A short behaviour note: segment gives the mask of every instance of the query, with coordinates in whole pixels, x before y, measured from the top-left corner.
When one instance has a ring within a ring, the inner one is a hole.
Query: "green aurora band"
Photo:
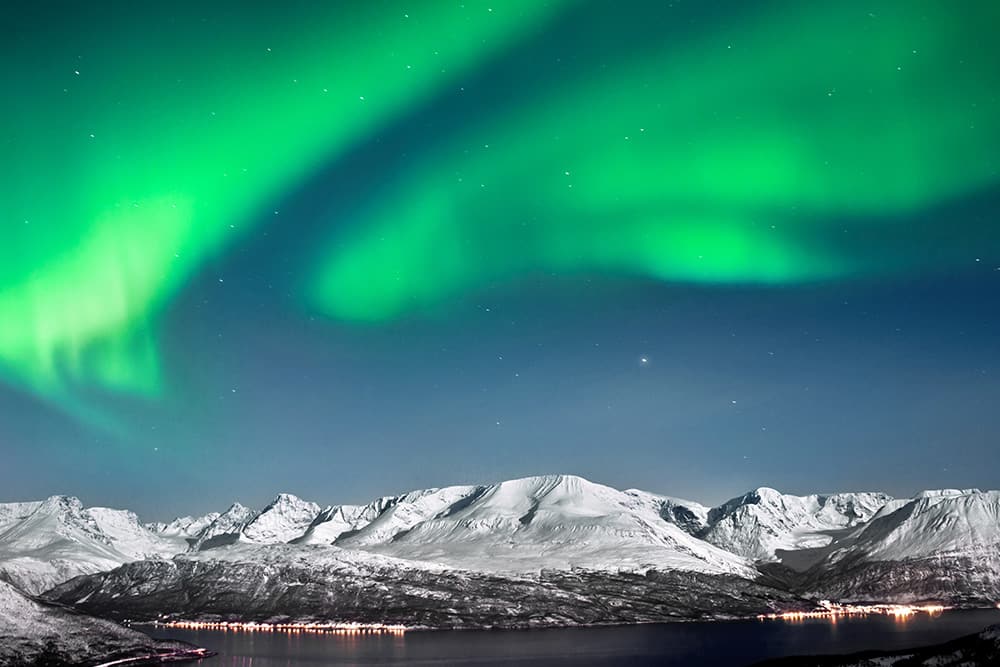
[[[866,3],[763,5],[704,35],[615,54],[599,71],[578,72],[543,89],[511,90],[512,105],[475,114],[385,180],[380,198],[350,220],[331,220],[312,266],[301,267],[301,297],[310,309],[347,322],[382,323],[524,273],[611,273],[667,281],[719,284],[789,284],[948,266],[965,259],[948,246],[930,258],[913,251],[926,231],[911,217],[1000,184],[1000,76],[993,32],[1000,21],[997,2],[891,1]],[[99,400],[104,396],[161,397],[168,379],[160,361],[158,322],[189,280],[256,226],[294,224],[271,216],[275,203],[319,170],[506,53],[547,40],[546,29],[567,15],[593,12],[592,23],[627,26],[622,7],[530,0],[466,3],[289,3],[251,11],[242,3],[80,6],[70,21],[50,22],[44,5],[34,15],[11,18],[3,69],[6,88],[0,198],[0,378],[94,424],[116,427]],[[874,234],[870,250],[837,240],[846,227]],[[669,11],[656,2],[627,9],[637,25],[645,12]]]
[[[6,380],[49,399],[78,416],[98,421],[104,418],[80,396],[93,391],[156,397],[163,387],[154,322],[185,282],[309,172],[511,43],[543,27],[559,2],[504,1],[502,12],[484,2],[429,3],[419,10],[401,2],[359,3],[348,12],[320,4],[306,11],[275,5],[272,16],[251,16],[242,3],[209,7],[188,3],[189,20],[173,22],[173,8],[85,7],[65,31],[47,21],[50,7],[40,7],[38,16],[15,19],[3,70],[7,91],[1,116],[6,130],[0,203],[5,219],[0,231],[0,372]]]
[[[740,284],[783,284],[899,272],[930,262],[930,270],[964,260],[967,249],[938,249],[930,259],[913,250],[912,239],[922,233],[906,216],[1000,183],[1000,74],[992,30],[1000,21],[1000,4],[931,2],[881,2],[877,11],[862,3],[774,8],[689,43],[670,45],[611,64],[599,73],[538,94],[509,113],[489,115],[407,170],[359,223],[335,235],[307,287],[312,305],[337,318],[364,322],[392,319],[478,287],[529,273],[615,272],[667,281]],[[851,225],[873,238],[870,250],[836,239]]]

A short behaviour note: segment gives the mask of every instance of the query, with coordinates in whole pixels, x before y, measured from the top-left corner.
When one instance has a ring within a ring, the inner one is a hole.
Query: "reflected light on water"
[[[299,634],[333,634],[349,636],[380,634],[401,635],[407,631],[407,626],[375,623],[338,623],[332,622],[286,623],[230,622],[221,621],[213,622],[177,620],[179,621],[157,622],[153,626],[191,630],[208,630],[242,632],[287,633],[289,637]]]
[[[821,601],[818,609],[806,611],[791,611],[757,615],[759,620],[766,620],[801,621],[807,619],[827,619],[835,623],[839,617],[859,617],[875,615],[889,616],[898,621],[905,621],[918,614],[926,614],[932,616],[938,615],[950,607],[935,604],[927,605],[898,605],[888,604],[866,605],[849,605],[835,604],[828,601]]]

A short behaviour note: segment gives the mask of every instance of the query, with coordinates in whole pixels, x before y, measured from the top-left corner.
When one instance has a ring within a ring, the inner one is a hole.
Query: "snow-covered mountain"
[[[848,539],[846,546],[833,552],[830,559],[833,563],[847,556],[862,557],[868,561],[914,559],[918,558],[985,554],[990,553],[1000,555],[1000,491],[982,492],[977,490],[961,491],[950,490],[932,494],[924,493],[890,512],[880,513]]]
[[[320,513],[320,506],[315,503],[304,501],[291,494],[281,493],[263,510],[255,515],[243,528],[242,537],[252,542],[267,544],[287,543],[302,536]]]
[[[697,536],[706,528],[711,509],[698,503],[673,497],[654,494],[636,489],[628,489],[625,493],[633,497],[639,504],[644,504],[660,515],[665,520],[677,526],[689,534]]]
[[[420,572],[442,571],[510,580],[542,576],[546,572],[588,572],[595,577],[672,572],[753,581],[765,570],[770,584],[817,598],[884,601],[931,599],[962,601],[1000,596],[1000,493],[971,490],[926,491],[909,500],[896,500],[881,492],[793,496],[762,487],[715,507],[633,489],[621,491],[569,475],[548,475],[479,486],[454,486],[383,497],[364,505],[320,505],[283,493],[258,512],[236,503],[224,512],[144,526],[131,511],[84,507],[75,498],[55,497],[42,502],[0,504],[0,575],[36,594],[74,576],[109,570],[129,562],[185,555],[187,562],[219,561],[255,563],[273,553],[295,554],[295,561],[314,559],[320,569],[333,552],[340,558],[385,558]]]
[[[340,535],[336,544],[348,547],[363,548],[368,546],[386,544],[405,534],[423,522],[434,518],[477,496],[482,491],[482,487],[468,486],[454,486],[437,489],[431,489],[411,492],[400,496],[380,499],[374,503],[371,509],[381,508],[370,521],[357,527],[352,533]]]
[[[243,529],[255,517],[255,511],[236,502],[225,511],[218,515],[202,530],[194,538],[190,550],[198,550],[232,543],[238,540]]]
[[[417,498],[413,503],[396,505],[356,534],[338,540],[336,545],[486,572],[528,572],[549,569],[569,570],[575,568],[642,571],[647,569],[693,571],[754,577],[750,562],[691,536],[661,516],[660,508],[637,496],[566,474],[512,480],[484,487],[453,487]]]
[[[371,522],[397,499],[387,497],[366,505],[342,505],[332,506],[322,510],[302,536],[295,539],[293,543],[306,544],[331,545],[340,537],[358,530]]]
[[[861,524],[869,520],[887,503],[894,499],[884,493],[846,493],[800,496],[788,495],[767,487],[762,487],[727,502],[709,511],[705,526],[696,535],[728,551],[757,560],[768,561],[778,559],[779,551],[792,551],[825,546],[831,543],[838,532]]]
[[[177,518],[168,523],[149,523],[144,526],[152,533],[170,538],[178,538],[186,540],[194,540],[214,521],[221,515],[217,512],[213,512],[199,517],[187,516]]]
[[[871,520],[831,545],[822,561],[813,568],[808,586],[844,600],[880,600],[906,602],[917,600],[942,599],[991,602],[1000,599],[1000,491],[948,490],[922,493],[912,500],[888,505]]]
[[[98,508],[85,509],[77,498],[55,496],[38,503],[25,503],[25,507],[34,505],[33,511],[21,511],[22,518],[7,524],[0,536],[0,577],[10,581],[29,593],[38,593],[74,576],[108,570],[137,558],[168,557],[177,553],[168,541],[161,540],[142,526],[131,512]]]
[[[136,515],[132,511],[97,507],[84,510],[94,521],[99,531],[109,540],[114,549],[131,560],[138,560],[150,558],[169,558],[185,550],[188,546],[186,540],[152,532],[141,523]]]
[[[814,607],[821,598],[843,602],[936,602],[977,607],[1000,599],[1000,491],[928,490],[904,501],[877,492],[795,496],[762,487],[715,507],[633,489],[621,491],[570,475],[548,475],[477,486],[454,486],[383,497],[364,505],[322,506],[282,493],[259,512],[236,503],[223,512],[144,526],[129,510],[84,507],[76,498],[57,496],[38,502],[0,504],[0,667],[35,659],[43,650],[58,656],[136,655],[150,650],[151,640],[116,626],[42,604],[51,601],[106,618],[271,621],[329,620],[392,623],[433,628],[529,627],[728,618]],[[5,582],[40,598],[36,602]]]
[[[709,509],[696,504],[634,490],[623,492],[573,476],[555,475],[512,480],[489,486],[454,486],[383,497],[365,505],[341,505],[324,508],[284,493],[257,514],[237,503],[194,537],[192,551],[205,551],[236,543],[319,545],[333,545],[473,570],[511,572],[579,568],[615,570],[675,569],[754,576],[750,562],[694,537],[687,532],[703,524]]]

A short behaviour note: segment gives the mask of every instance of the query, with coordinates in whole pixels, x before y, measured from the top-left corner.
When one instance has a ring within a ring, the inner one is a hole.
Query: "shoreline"
[[[99,663],[94,667],[123,667],[172,663],[191,662],[217,656],[217,652],[210,649],[198,647],[167,652],[148,654]]]
[[[194,619],[181,619],[169,621],[123,621],[122,624],[132,627],[160,627],[172,629],[303,634],[370,635],[388,634],[401,635],[418,632],[477,631],[513,631],[627,627],[683,623],[718,623],[752,621],[782,621],[792,623],[807,620],[837,620],[882,616],[905,620],[921,614],[936,617],[946,612],[1000,609],[1000,603],[992,605],[956,605],[922,604],[902,605],[886,603],[848,604],[829,603],[807,611],[797,610],[751,615],[720,615],[714,618],[682,618],[642,621],[630,623],[612,623],[546,624],[515,626],[499,626],[495,625],[446,627],[394,624],[323,621],[283,621],[274,623],[263,621],[205,621]]]

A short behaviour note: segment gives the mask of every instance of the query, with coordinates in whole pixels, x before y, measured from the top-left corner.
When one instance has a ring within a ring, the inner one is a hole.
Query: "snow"
[[[724,549],[756,560],[769,561],[779,560],[779,551],[791,551],[821,547],[831,544],[839,531],[859,525],[871,519],[892,497],[882,493],[846,493],[800,496],[788,495],[767,487],[763,487],[733,499],[709,512],[708,525],[698,536]]]
[[[274,501],[249,521],[242,530],[242,537],[252,542],[267,544],[285,543],[302,536],[319,514],[321,508],[315,503],[304,501],[291,494],[283,493],[277,496]]]
[[[57,619],[45,613],[45,607],[22,594],[11,585],[0,580],[0,616],[4,621],[0,628],[13,637],[23,637],[41,634],[49,634],[56,635],[59,631],[59,627],[51,622]]]
[[[469,486],[454,486],[440,489],[432,489],[412,492],[392,499],[383,499],[385,509],[365,525],[358,528],[355,533],[338,541],[338,545],[357,547],[386,543],[456,505],[479,491],[481,487]]]
[[[332,546],[313,546],[278,544],[260,545],[245,543],[236,543],[222,547],[183,555],[178,559],[207,563],[223,561],[273,566],[280,569],[302,567],[316,571],[333,571],[343,574],[363,575],[380,570],[417,570],[435,572],[444,572],[446,567],[434,564],[417,562],[358,550],[343,549]]]
[[[285,492],[258,513],[236,502],[224,512],[145,526],[131,511],[97,507],[87,509],[76,499],[58,495],[41,502],[0,504],[0,573],[34,594],[72,577],[112,569],[126,562],[204,551],[212,555],[242,545],[289,545],[282,553],[317,554],[310,546],[335,547],[344,552],[402,559],[418,565],[510,574],[579,569],[614,571],[674,570],[756,577],[753,562],[781,560],[796,570],[843,560],[892,561],[947,556],[971,557],[989,571],[1000,569],[1000,493],[971,490],[924,491],[912,500],[896,500],[883,493],[846,493],[794,496],[764,486],[711,509],[699,503],[633,489],[621,491],[571,475],[546,475],[506,481],[490,485],[435,488],[380,498],[365,505],[321,506]]]
[[[552,475],[507,481],[468,492],[467,487],[452,487],[451,495],[458,500],[439,510],[437,514],[380,543],[365,542],[363,548],[403,558],[420,560],[489,572],[536,572],[546,569],[644,570],[653,569],[677,569],[719,574],[753,575],[748,561],[697,539],[661,517],[656,506],[650,506],[634,495],[568,475]],[[351,539],[337,543],[354,546]]]
[[[958,496],[981,493],[981,490],[975,488],[962,490],[956,489],[924,490],[915,495],[913,499],[930,498],[945,496]]]
[[[624,493],[633,497],[637,503],[655,511],[665,520],[676,525],[688,533],[697,536],[707,525],[710,508],[693,501],[667,496],[659,495],[636,489],[628,489]]]
[[[925,493],[890,512],[879,515],[844,541],[844,546],[832,554],[831,561],[841,560],[848,555],[870,561],[890,561],[949,556],[987,556],[995,561],[1000,553],[1000,491],[983,492],[972,490],[960,492]]]
[[[131,511],[98,507],[85,510],[95,522],[102,533],[109,538],[117,551],[132,560],[138,560],[150,558],[169,558],[186,550],[188,546],[187,542],[182,538],[157,535],[141,524],[137,516]]]
[[[92,618],[57,607],[45,605],[30,599],[5,581],[0,581],[0,666],[9,667],[32,664],[67,664],[95,664],[109,655],[147,654],[156,650],[158,642],[141,633],[121,627],[111,622]]]
[[[423,490],[380,498],[366,505],[339,505],[320,510],[318,505],[284,493],[257,515],[238,503],[221,515],[198,536],[192,550],[212,550],[236,543],[312,545],[334,545],[344,549],[363,550],[409,560],[489,572],[535,572],[545,569],[579,568],[624,571],[671,569],[753,576],[752,566],[745,558],[726,552],[689,534],[702,527],[710,510],[693,502],[632,490],[623,492],[566,474],[512,480],[488,486],[458,486]]]
[[[300,544],[331,544],[344,534],[355,531],[371,522],[384,510],[384,506],[377,505],[373,503],[365,506],[353,505],[341,505],[329,507],[322,511],[302,536],[294,541]]]
[[[197,537],[191,548],[194,551],[211,545],[215,541],[234,541],[249,521],[253,518],[255,513],[250,509],[237,502],[232,505],[224,512],[216,517]]]
[[[40,500],[35,502],[26,502],[0,503],[0,534],[11,525],[28,517],[42,504]]]
[[[146,528],[150,531],[165,537],[174,537],[188,540],[195,539],[213,522],[221,515],[217,512],[213,512],[206,515],[198,517],[187,516],[177,518],[168,523],[161,523],[147,524]]]
[[[113,548],[110,538],[102,533],[94,520],[83,508],[78,499],[56,496],[44,501],[28,516],[7,528],[0,536],[0,573],[30,593],[39,593],[56,584],[77,575],[98,572],[116,567],[130,559]]]
[[[8,524],[0,534],[0,573],[29,593],[39,593],[74,576],[108,570],[133,560],[155,557],[170,557],[184,550],[187,545],[160,538],[145,528],[132,512],[102,508],[85,509],[77,498],[54,495],[43,502],[23,504],[20,520]]]

